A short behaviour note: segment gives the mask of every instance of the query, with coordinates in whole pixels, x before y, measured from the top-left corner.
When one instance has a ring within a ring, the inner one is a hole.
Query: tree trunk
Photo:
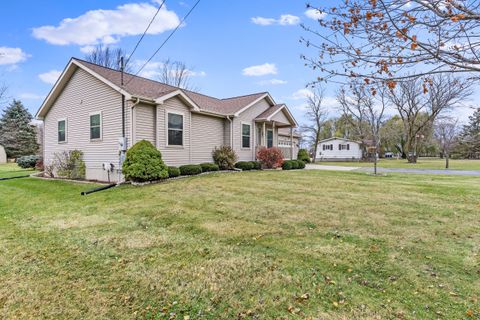
[[[409,164],[410,163],[415,164],[417,161],[416,151],[416,147],[415,142],[408,138],[405,144],[405,153]]]
[[[320,135],[319,130],[318,130],[315,137],[314,151],[313,158],[313,163],[316,163],[316,159],[318,147],[318,144],[320,140]]]
[[[446,160],[445,165],[445,169],[449,169],[449,154],[447,153],[445,153],[445,162]]]

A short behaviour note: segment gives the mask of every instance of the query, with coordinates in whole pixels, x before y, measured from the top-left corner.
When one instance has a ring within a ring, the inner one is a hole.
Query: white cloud
[[[275,64],[271,63],[265,63],[265,64],[247,67],[248,68],[244,68],[242,74],[246,76],[260,76],[272,74],[277,74],[277,68]]]
[[[20,48],[0,47],[0,65],[14,65],[20,62],[22,62],[26,60],[30,55],[27,54]]]
[[[92,10],[75,18],[66,18],[61,21],[58,26],[47,25],[32,29],[35,38],[44,40],[51,44],[58,45],[65,45],[74,44],[84,46],[99,44],[110,44],[118,42],[121,37],[128,36],[138,35],[143,33],[147,25],[158,8],[152,4],[146,3],[131,3],[118,6],[115,10]],[[174,29],[180,21],[175,12],[167,10],[164,5],[148,30],[148,34],[158,34],[168,30]]]
[[[311,8],[311,9],[306,10],[304,13],[308,18],[316,20],[320,20],[324,18],[327,14],[327,13],[320,11],[321,10]]]
[[[293,93],[290,99],[295,100],[304,100],[308,98],[313,96],[313,92],[309,89],[305,88],[301,89],[300,89]]]
[[[286,84],[287,82],[288,81],[277,79],[272,79],[268,80],[263,80],[258,82],[258,84],[263,85],[277,85]]]
[[[300,18],[297,16],[292,15],[288,14],[283,14],[285,15],[281,15],[278,19],[271,18],[259,17],[259,16],[251,18],[251,21],[255,24],[265,26],[272,25],[276,24],[285,26],[288,25],[295,25],[300,23]]]
[[[48,84],[55,84],[55,83],[60,76],[62,72],[57,70],[52,70],[45,73],[39,74],[38,77],[44,82]]]
[[[38,95],[33,93],[23,93],[18,96],[22,99],[29,100],[40,100],[45,98],[46,97],[42,95]]]

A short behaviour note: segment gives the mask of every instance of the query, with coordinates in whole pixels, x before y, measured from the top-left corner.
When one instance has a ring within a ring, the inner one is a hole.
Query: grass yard
[[[270,171],[207,175],[142,187],[123,186],[87,196],[78,195],[91,185],[28,178],[0,182],[0,314],[2,318],[85,319],[423,319],[479,319],[480,312],[480,178],[470,177],[414,175],[391,175],[377,178],[360,173],[313,171]]]
[[[380,159],[378,163],[378,167],[389,168],[399,168],[422,169],[445,169],[445,160],[437,158],[419,158],[416,164],[411,164],[406,161],[408,160],[400,159]],[[458,160],[454,159],[450,159],[450,169],[455,170],[480,170],[480,160],[466,160],[462,159]],[[359,167],[373,167],[373,163],[369,162],[340,162],[318,161],[317,164],[328,165],[346,166]]]
[[[28,175],[34,172],[36,170],[30,169],[23,169],[19,167],[16,163],[10,163],[6,164],[0,164],[0,178],[4,178],[17,176]]]

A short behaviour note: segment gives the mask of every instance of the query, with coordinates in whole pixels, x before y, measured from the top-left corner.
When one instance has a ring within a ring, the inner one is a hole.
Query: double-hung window
[[[251,126],[250,124],[242,124],[242,148],[250,148]]]
[[[59,143],[64,142],[66,142],[67,132],[67,124],[66,119],[60,119],[57,124],[58,140]]]
[[[102,120],[101,113],[93,113],[91,114],[90,115],[90,139],[93,140],[97,140],[101,139],[102,135]]]
[[[175,113],[168,113],[168,145],[171,146],[183,146],[183,115]]]

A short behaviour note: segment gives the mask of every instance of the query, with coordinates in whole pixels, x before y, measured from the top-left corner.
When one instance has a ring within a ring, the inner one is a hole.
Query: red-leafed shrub
[[[261,162],[263,167],[269,169],[273,168],[277,168],[281,166],[283,162],[283,155],[280,149],[276,147],[271,147],[273,148],[261,148],[257,153],[257,159]]]

